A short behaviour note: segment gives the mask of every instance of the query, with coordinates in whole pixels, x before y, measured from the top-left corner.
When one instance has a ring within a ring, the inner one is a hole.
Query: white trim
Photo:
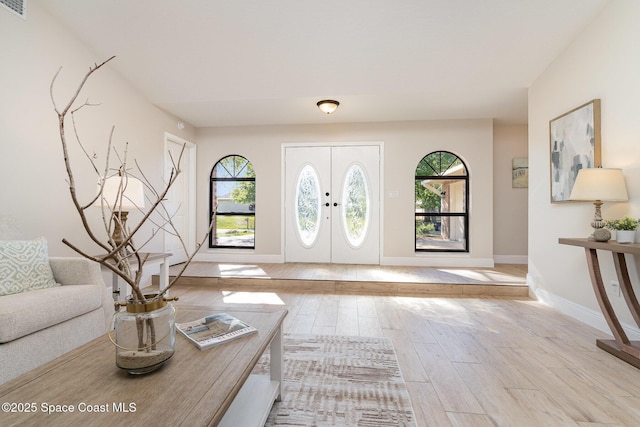
[[[165,131],[164,134],[164,146],[163,165],[166,173],[167,167],[166,154],[169,150],[168,143],[185,144],[185,152],[183,153],[184,161],[188,162],[189,166],[186,177],[188,184],[188,193],[189,205],[186,207],[189,224],[188,235],[186,236],[186,245],[190,253],[195,251],[196,245],[196,183],[196,167],[197,163],[196,154],[196,144]],[[164,235],[163,238],[163,251],[167,253],[166,243],[168,242]],[[168,176],[164,176],[165,182],[168,180]]]
[[[462,257],[450,256],[438,256],[436,257],[381,257],[381,265],[402,266],[435,267],[465,267],[470,268],[474,267],[478,268],[482,267],[487,268],[494,268],[494,262],[493,258],[471,258],[467,256]]]
[[[531,296],[546,305],[564,314],[584,323],[609,335],[612,335],[607,323],[602,313],[583,306],[542,289],[536,288],[533,283],[534,281],[528,273],[527,278],[527,283],[529,286]],[[628,336],[630,340],[640,340],[640,329],[627,324],[621,323],[622,327]]]
[[[285,214],[287,202],[286,195],[286,146],[294,146],[296,145],[285,144],[281,144],[281,151],[280,170],[281,174],[280,179],[281,188],[280,189],[281,193],[280,200],[281,200],[280,207],[281,235],[280,233],[280,254],[283,264],[285,261],[286,239],[286,233],[285,229],[286,225]]]
[[[528,264],[528,255],[494,255],[494,259],[495,263],[502,264]]]

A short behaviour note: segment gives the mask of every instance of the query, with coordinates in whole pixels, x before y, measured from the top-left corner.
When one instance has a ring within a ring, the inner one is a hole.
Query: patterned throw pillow
[[[47,242],[45,237],[33,240],[0,240],[0,296],[14,294],[29,290],[42,289],[57,286],[48,259]]]

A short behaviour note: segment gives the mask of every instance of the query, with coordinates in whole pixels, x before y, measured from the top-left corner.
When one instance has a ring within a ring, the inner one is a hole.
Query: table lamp
[[[98,184],[98,192],[102,191],[99,198],[96,203],[104,209],[108,209],[112,215],[114,226],[112,237],[114,248],[121,245],[124,239],[124,232],[126,229],[126,224],[128,212],[133,209],[141,209],[145,207],[144,192],[144,186],[142,182],[134,177],[116,175],[106,179],[102,188]]]
[[[570,195],[569,200],[582,201],[592,201],[595,207],[595,211],[594,218],[590,225],[594,228],[593,233],[589,236],[589,240],[605,242],[611,239],[611,232],[604,227],[605,223],[602,218],[601,211],[601,207],[604,201],[627,201],[628,197],[624,177],[621,169],[611,168],[589,168],[579,170],[578,174]]]

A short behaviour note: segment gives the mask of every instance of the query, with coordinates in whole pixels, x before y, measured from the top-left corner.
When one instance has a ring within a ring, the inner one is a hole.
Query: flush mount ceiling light
[[[327,114],[331,114],[332,113],[338,108],[339,104],[339,102],[334,100],[323,100],[316,103],[319,109],[323,112]]]

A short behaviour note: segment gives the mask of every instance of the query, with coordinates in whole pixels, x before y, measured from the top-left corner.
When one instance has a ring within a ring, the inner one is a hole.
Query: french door
[[[379,199],[380,148],[376,146],[331,146],[287,147],[285,151],[285,261],[290,262],[343,263],[350,264],[379,264],[379,240],[380,236]]]

